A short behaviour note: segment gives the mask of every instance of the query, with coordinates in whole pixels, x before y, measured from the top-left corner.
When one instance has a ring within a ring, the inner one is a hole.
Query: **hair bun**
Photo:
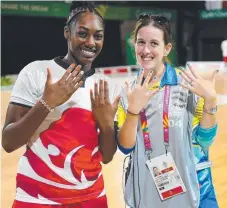
[[[95,6],[94,2],[90,1],[72,1],[70,5],[70,13],[73,9],[74,10],[77,8],[82,8],[80,7],[85,8],[94,9],[95,7]]]

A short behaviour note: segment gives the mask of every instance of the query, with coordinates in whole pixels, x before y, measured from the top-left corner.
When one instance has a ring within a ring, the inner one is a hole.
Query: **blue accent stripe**
[[[218,125],[217,123],[216,125],[210,128],[204,128],[199,125],[194,128],[193,131],[193,135],[195,139],[203,148],[207,148],[208,147],[212,144],[217,133],[217,129]]]
[[[133,151],[135,148],[135,146],[131,148],[126,148],[122,146],[119,142],[118,135],[116,138],[116,142],[119,149],[122,153],[126,155]]]

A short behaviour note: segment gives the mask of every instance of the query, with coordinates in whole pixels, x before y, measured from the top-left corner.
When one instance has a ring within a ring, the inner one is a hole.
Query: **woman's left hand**
[[[98,88],[98,84],[96,83],[95,82],[94,89],[94,96],[92,90],[90,90],[90,96],[92,108],[92,111],[97,123],[100,130],[102,130],[106,128],[114,127],[114,118],[117,111],[118,105],[120,99],[120,95],[115,98],[113,105],[110,101],[109,98],[109,93],[108,82],[106,81],[100,80],[99,83],[99,90]]]
[[[212,100],[216,99],[215,81],[215,77],[219,70],[214,71],[214,72],[210,80],[206,80],[201,78],[198,74],[192,67],[188,65],[188,68],[190,69],[184,70],[183,69],[181,74],[183,78],[189,85],[187,85],[180,83],[181,86],[189,90],[195,94],[201,97],[205,100]]]

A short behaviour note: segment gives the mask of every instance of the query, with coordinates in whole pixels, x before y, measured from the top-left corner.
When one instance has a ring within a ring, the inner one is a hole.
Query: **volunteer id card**
[[[170,152],[168,152],[167,155],[165,154],[162,155],[146,161],[147,164],[153,179],[158,192],[162,201],[180,194],[186,192],[186,189],[184,184],[178,171],[174,161]]]

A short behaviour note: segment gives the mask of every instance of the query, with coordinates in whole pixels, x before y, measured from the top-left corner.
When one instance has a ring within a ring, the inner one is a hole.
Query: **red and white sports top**
[[[89,90],[93,89],[95,81],[99,81],[100,78],[108,80],[110,99],[112,103],[116,95],[120,93],[120,89],[117,85],[113,84],[109,78],[97,71],[93,70],[87,77],[83,87],[79,88],[68,101],[58,107],[51,113],[45,119],[34,134],[28,143],[28,147],[24,155],[20,158],[17,176],[16,200],[33,203],[42,204],[66,204],[79,202],[103,196],[105,194],[101,163],[102,157],[98,147],[98,135],[95,121],[92,115]],[[47,75],[47,68],[51,68],[53,82],[57,81],[64,75],[66,66],[63,65],[60,57],[46,61],[36,61],[29,64],[23,68],[19,75],[12,92],[10,100],[11,103],[30,107],[34,106],[43,93]],[[19,138],[24,135],[18,135]]]

